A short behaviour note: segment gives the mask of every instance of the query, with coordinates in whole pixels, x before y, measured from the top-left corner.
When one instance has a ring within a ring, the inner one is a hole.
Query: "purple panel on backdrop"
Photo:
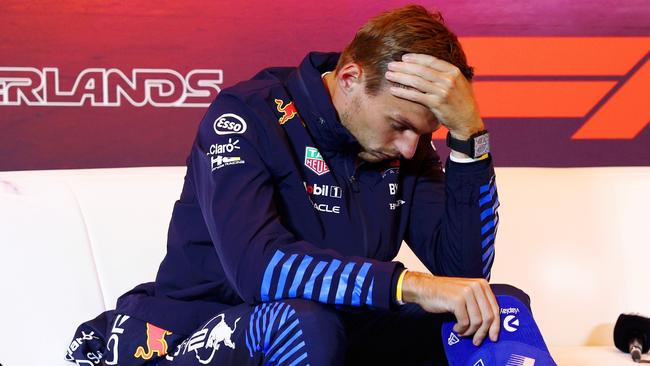
[[[0,67],[58,68],[63,90],[69,90],[81,72],[93,68],[116,69],[128,76],[135,69],[173,70],[183,76],[196,69],[222,70],[224,77],[219,87],[226,87],[250,76],[263,67],[296,64],[309,50],[340,50],[367,18],[383,10],[402,5],[411,1],[374,1],[365,3],[337,0],[319,4],[291,1],[229,3],[160,1],[148,7],[130,2],[92,3],[77,0],[68,2],[46,1],[3,1],[0,7],[0,22],[11,25],[0,35]],[[10,106],[0,103],[0,170],[177,165],[183,164],[204,108],[137,106],[123,104],[119,107],[65,106]],[[437,4],[451,28],[460,35],[545,36],[650,35],[650,8],[645,1],[626,1],[624,5],[611,1],[567,2],[557,0],[513,2],[494,0],[488,2],[450,1]],[[650,165],[648,127],[632,140],[596,140],[574,141],[569,138],[581,124],[580,120],[487,119],[488,127],[493,131],[495,158],[498,166],[561,166]]]
[[[492,0],[487,1],[446,1],[436,3],[450,26],[461,36],[481,36],[492,35],[511,36],[516,35],[525,36],[644,36],[650,33],[650,7],[647,0],[628,0],[624,1],[608,0],[583,0],[573,1],[559,0],[525,1]]]

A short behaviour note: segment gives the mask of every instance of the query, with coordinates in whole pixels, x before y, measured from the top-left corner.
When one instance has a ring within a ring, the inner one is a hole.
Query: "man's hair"
[[[455,65],[468,80],[472,80],[474,72],[472,67],[467,64],[466,57],[456,36],[444,25],[444,21],[440,12],[429,12],[424,7],[417,5],[411,5],[386,12],[372,18],[358,30],[353,40],[343,51],[336,67],[337,74],[345,64],[352,62],[359,63],[365,72],[366,92],[371,95],[377,95],[386,80],[384,75],[387,70],[387,64],[392,61],[401,61],[402,56],[407,53],[418,53],[431,55]]]

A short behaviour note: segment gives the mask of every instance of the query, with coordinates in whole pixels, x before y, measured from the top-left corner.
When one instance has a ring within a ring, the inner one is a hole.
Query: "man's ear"
[[[352,62],[345,65],[340,69],[336,75],[336,80],[338,88],[344,93],[347,94],[351,93],[355,91],[359,88],[363,86],[363,68],[357,63]]]

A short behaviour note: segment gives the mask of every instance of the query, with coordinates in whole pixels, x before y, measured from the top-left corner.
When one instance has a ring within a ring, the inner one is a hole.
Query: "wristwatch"
[[[467,140],[461,140],[454,138],[448,131],[446,139],[446,145],[454,150],[465,154],[474,159],[490,152],[489,138],[489,134],[487,130],[483,130],[474,134]]]

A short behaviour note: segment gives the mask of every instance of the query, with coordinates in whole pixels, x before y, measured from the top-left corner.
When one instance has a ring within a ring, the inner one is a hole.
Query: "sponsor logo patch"
[[[283,106],[284,102],[280,99],[274,99],[277,107],[277,111],[283,115],[278,119],[281,126],[297,115],[297,111],[293,101],[292,101],[287,104]]]
[[[317,149],[313,147],[307,146],[305,153],[305,160],[304,165],[307,167],[319,176],[329,172],[329,168],[322,157],[321,153]]]
[[[391,210],[395,210],[399,207],[405,204],[407,202],[403,200],[396,200],[398,201],[389,203],[389,209]]]
[[[449,336],[447,342],[449,346],[452,346],[458,343],[459,342],[459,338],[452,332]]]
[[[237,345],[231,340],[232,335],[236,329],[237,323],[241,318],[237,318],[234,323],[232,328],[227,324],[224,314],[219,314],[210,320],[198,331],[193,334],[178,346],[173,356],[168,355],[166,359],[172,361],[176,357],[189,351],[194,352],[197,360],[202,364],[209,364],[212,360],[216,351],[222,346],[235,349]]]
[[[389,194],[392,195],[396,195],[397,193],[398,187],[398,183],[389,183]]]
[[[386,163],[386,168],[381,174],[383,180],[387,175],[394,174],[398,174],[399,172],[400,167],[401,163],[399,159],[395,159]]]
[[[513,314],[517,314],[520,312],[519,308],[513,307],[509,307],[511,308],[501,308],[500,313],[506,315]]]
[[[173,333],[149,323],[146,323],[146,336],[147,334],[146,347],[138,346],[134,354],[134,358],[141,358],[145,360],[150,360],[156,353],[159,357],[167,354],[168,346],[165,337]]]
[[[315,184],[311,184],[304,181],[305,188],[308,194],[312,195],[329,197],[336,198],[342,198],[342,191],[340,187],[331,185]]]
[[[319,211],[322,212],[338,214],[340,213],[340,206],[331,206],[327,204],[318,203],[314,203],[314,208]]]
[[[242,134],[246,131],[247,125],[244,119],[237,115],[232,113],[227,113],[218,117],[215,121],[213,125],[216,135]]]
[[[215,156],[211,156],[212,172],[223,167],[233,165],[244,164],[246,160],[242,160],[241,157],[229,157],[219,155]]]
[[[520,324],[519,319],[517,319],[515,315],[508,315],[504,318],[503,323],[503,328],[507,331],[512,333],[513,332],[517,331],[518,328]]]
[[[209,149],[209,152],[206,154],[209,156],[227,153],[231,153],[235,150],[237,150],[241,148],[238,146],[239,140],[232,141],[230,137],[227,144],[212,144]]]
[[[106,357],[105,362],[106,365],[118,365],[119,361],[119,354],[118,350],[119,342],[119,336],[124,333],[125,329],[122,325],[131,318],[126,315],[118,315],[115,319],[113,325],[111,329],[111,335],[106,344],[106,348],[107,356],[111,351],[111,358]]]
[[[95,336],[94,331],[87,333],[82,330],[81,333],[81,337],[78,337],[73,340],[68,348],[65,359],[69,361],[75,361],[75,358],[73,354],[78,348],[82,346],[84,342],[95,340],[93,339],[99,340],[99,337]],[[90,352],[86,355],[87,359],[95,363],[99,363],[102,357],[102,353],[98,350],[97,353]]]

